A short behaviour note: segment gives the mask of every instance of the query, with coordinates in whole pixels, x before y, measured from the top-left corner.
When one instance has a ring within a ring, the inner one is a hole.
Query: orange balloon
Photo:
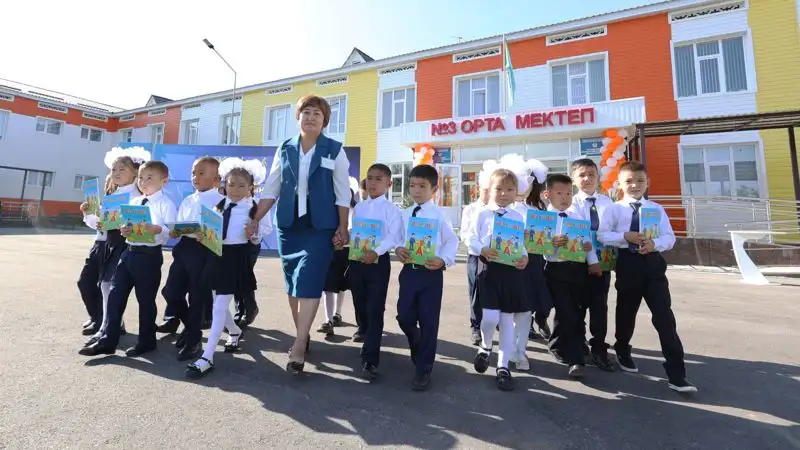
[[[618,135],[615,137],[614,137],[612,142],[610,143],[613,144],[614,144],[615,148],[624,143],[624,138]]]
[[[618,133],[616,129],[608,129],[603,132],[603,136],[607,138],[612,138],[612,139],[618,136]]]

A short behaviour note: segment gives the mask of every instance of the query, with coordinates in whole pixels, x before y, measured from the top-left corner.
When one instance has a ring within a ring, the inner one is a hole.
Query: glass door
[[[440,164],[436,166],[439,173],[439,186],[436,197],[438,206],[448,215],[454,227],[459,227],[461,204],[460,188],[461,184],[461,169],[460,165],[454,164]]]

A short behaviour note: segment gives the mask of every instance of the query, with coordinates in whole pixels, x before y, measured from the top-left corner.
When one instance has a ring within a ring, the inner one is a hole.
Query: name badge
[[[322,157],[321,160],[321,166],[326,169],[330,170],[334,170],[335,164],[333,159],[326,157]]]

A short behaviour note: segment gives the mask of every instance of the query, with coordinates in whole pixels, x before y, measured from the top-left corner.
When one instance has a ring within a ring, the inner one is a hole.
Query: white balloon
[[[618,131],[618,135],[624,139],[628,137],[629,135],[627,129],[619,129]]]
[[[607,147],[609,143],[613,142],[611,138],[603,138],[602,141],[603,147]]]
[[[605,166],[600,169],[601,175],[605,176],[606,175],[612,171],[611,167]]]
[[[617,159],[616,159],[612,157],[607,160],[607,163],[606,163],[609,168],[611,168],[615,167],[617,163]]]
[[[624,152],[621,150],[617,150],[613,153],[612,157],[618,160],[620,159],[624,156]]]

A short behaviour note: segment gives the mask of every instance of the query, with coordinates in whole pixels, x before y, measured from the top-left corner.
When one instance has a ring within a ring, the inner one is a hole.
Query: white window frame
[[[677,42],[671,41],[670,56],[674,96],[675,101],[704,97],[711,97],[723,95],[732,95],[755,92],[756,81],[755,64],[752,40],[752,34],[738,32],[729,34],[720,35],[693,40]],[[722,41],[727,39],[738,38],[742,38],[747,89],[737,91],[728,91],[725,71]],[[693,45],[693,52],[695,76],[695,83],[696,95],[679,97],[675,53],[675,48]],[[720,84],[720,91],[712,93],[702,93],[702,80],[700,70],[700,60],[718,59],[718,65]],[[718,55],[698,56],[697,45],[712,42],[718,42],[719,51]]]
[[[409,171],[413,168],[413,161],[397,161],[395,162],[390,162],[384,163],[391,168],[392,174],[391,178],[392,186],[387,190],[386,197],[389,201],[395,203],[393,204],[401,205],[407,195],[405,195],[408,189],[407,182],[405,175],[405,166],[412,166]],[[393,198],[393,187],[399,185],[401,188],[401,197],[399,201],[395,201]],[[400,165],[403,169],[399,172],[395,170],[395,165]]]
[[[506,111],[505,86],[505,80],[501,70],[496,69],[487,71],[458,75],[453,77],[453,91],[452,118],[461,117],[458,114],[458,85],[460,81],[471,80],[480,78],[484,78],[486,87],[483,89],[486,93],[485,108],[488,112],[489,95],[488,94],[488,77],[494,75],[498,75],[498,87],[499,111],[495,113],[486,112],[483,116],[500,114]],[[462,117],[474,117],[474,92],[480,91],[480,89],[473,89],[470,84],[470,115]]]
[[[345,93],[341,94],[338,94],[325,97],[330,106],[331,100],[341,98],[344,100],[345,106],[345,113],[343,118],[340,112],[339,115],[340,121],[339,125],[344,129],[334,132],[330,132],[330,121],[328,126],[324,128],[323,133],[326,135],[342,135],[346,134],[347,128],[347,114],[349,113],[349,109],[348,95]],[[330,117],[332,120],[334,108],[331,104],[331,115]],[[340,109],[339,104],[335,107]]]
[[[220,145],[239,145],[241,137],[241,119],[242,115],[240,111],[232,114],[225,114],[220,117]],[[229,130],[234,129],[233,122],[235,117],[238,117],[235,133],[236,141],[235,143],[229,143],[230,137],[230,131],[227,136],[223,136],[226,126],[226,121],[231,117],[231,125],[227,127]]]
[[[395,113],[394,104],[403,102],[403,108],[404,120],[400,123],[412,123],[416,121],[417,111],[417,85],[415,84],[406,86],[382,90],[379,91],[378,100],[377,123],[377,130],[386,130],[396,128],[394,124]],[[384,94],[392,91],[392,102],[391,125],[386,127],[383,126],[383,100]],[[412,120],[409,120],[406,116],[406,104],[408,97],[408,90],[414,89],[414,100],[415,100]],[[394,100],[394,92],[403,90],[406,94],[403,100]]]
[[[25,184],[29,186],[46,187],[53,188],[53,180],[56,173],[51,173],[40,171],[33,170],[28,172]],[[34,173],[36,177],[35,183],[33,182],[31,177]],[[47,177],[49,174],[49,180]]]
[[[605,102],[611,101],[610,84],[610,68],[608,51],[588,54],[550,60],[547,62],[548,70],[548,105],[554,105],[553,90],[553,76],[552,72],[554,67],[572,64],[582,62],[586,63],[586,92],[587,102],[579,105],[587,105],[596,104],[599,102],[591,102],[591,96],[588,70],[589,72],[588,62],[596,60],[604,60]],[[567,84],[568,94],[568,104],[558,107],[578,106],[572,102],[572,96],[570,79],[568,66],[567,73],[568,80]]]
[[[0,118],[3,121],[0,121],[0,141],[3,141],[6,137],[6,131],[8,128],[8,123],[10,120],[11,112],[7,110],[0,109]]]
[[[63,132],[65,122],[60,120],[42,116],[37,116],[36,121],[35,127],[38,128],[39,121],[41,120],[45,122],[45,130],[40,130],[36,129],[37,133],[45,134],[53,136],[60,136]],[[55,134],[53,133],[48,133],[47,128],[48,122],[56,123],[60,123],[59,132]]]
[[[86,126],[81,126],[80,133],[80,139],[95,143],[103,143],[105,133],[104,130],[99,128]],[[100,140],[92,140],[91,137],[93,131],[96,132],[100,132]],[[84,139],[83,135],[84,130],[87,130],[87,134]]]
[[[165,122],[150,124],[148,126],[150,133],[150,141],[152,145],[160,144],[164,144],[165,132]],[[157,134],[156,130],[160,128],[160,142],[156,141]]]
[[[281,104],[274,104],[265,106],[264,120],[264,124],[262,140],[264,143],[271,142],[277,142],[285,140],[289,137],[288,128],[291,121],[293,119],[292,114],[292,103],[285,103]],[[279,109],[286,109],[287,113],[284,125],[283,135],[281,136],[270,138],[270,135],[272,131],[271,114],[271,110],[277,110]]]
[[[73,188],[76,190],[80,191],[84,190],[82,186],[85,181],[92,179],[99,179],[97,176],[93,175],[88,175],[76,174],[74,180]],[[76,185],[79,177],[81,178],[81,182],[76,188],[75,185]]]
[[[769,198],[763,140],[744,137],[740,140],[732,140],[728,142],[700,142],[688,144],[678,144],[678,161],[682,195],[688,195],[689,191],[686,182],[684,167],[684,154],[685,150],[701,149],[705,150],[710,149],[727,147],[732,152],[733,146],[753,145],[756,153],[755,159],[758,181],[759,197],[753,198],[745,198],[755,200]],[[733,156],[732,153],[729,161],[732,190],[732,194],[734,193],[733,188],[735,184],[735,170]],[[710,174],[708,165],[704,154],[703,162],[704,168],[704,183],[709,183]],[[708,195],[708,188],[705,193]]]
[[[133,128],[125,128],[119,130],[120,136],[120,143],[129,143],[133,142]],[[126,140],[125,135],[126,133],[130,133],[130,140]]]
[[[199,140],[199,125],[200,119],[196,118],[192,119],[185,120],[181,122],[181,143],[185,145],[197,145]],[[192,124],[196,124],[195,131],[194,142],[190,142],[189,135],[190,127]]]

